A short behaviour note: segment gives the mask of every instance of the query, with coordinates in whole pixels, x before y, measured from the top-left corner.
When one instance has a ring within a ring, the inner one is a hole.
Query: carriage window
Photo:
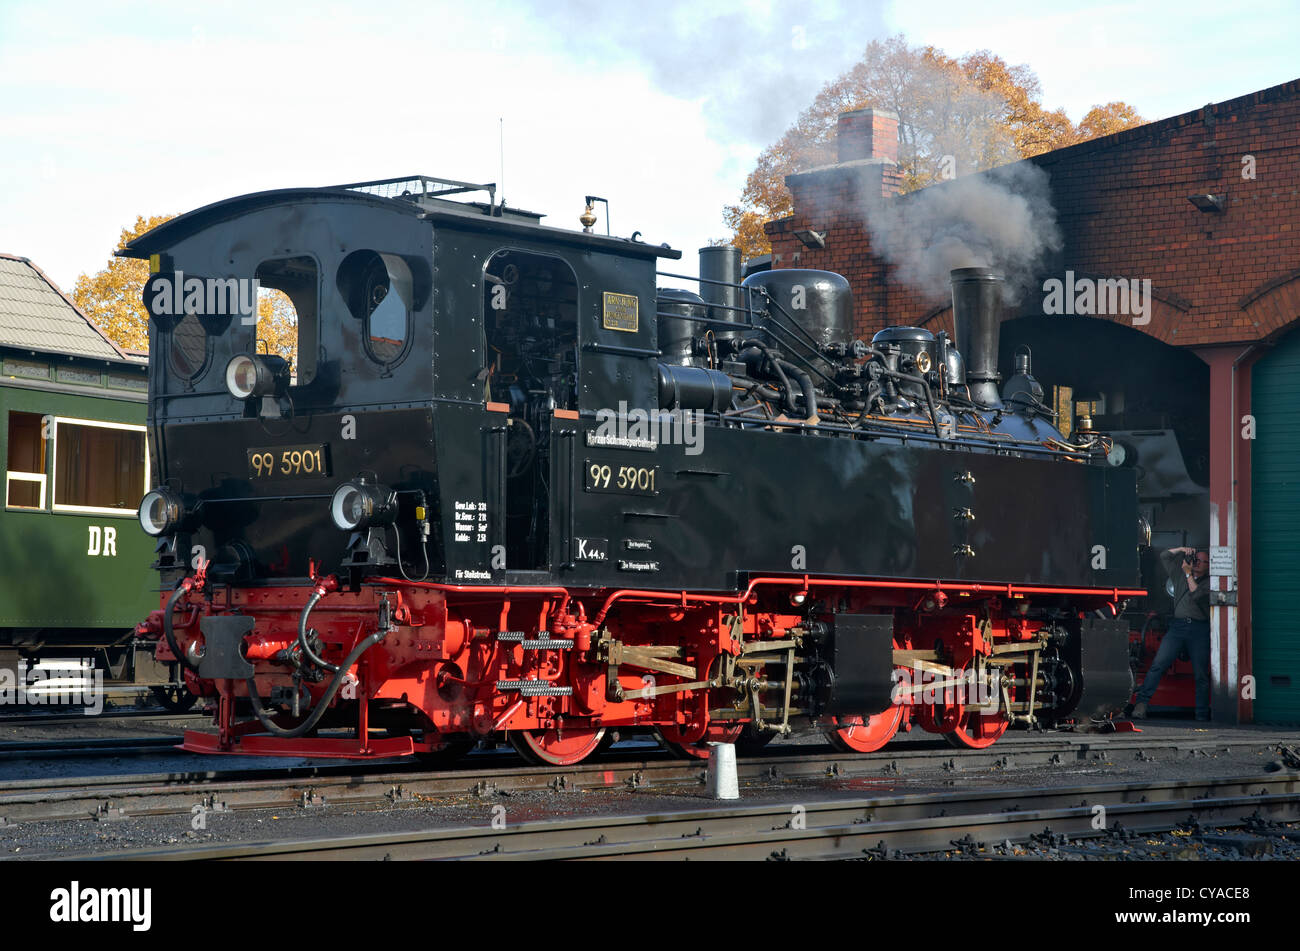
[[[289,362],[294,383],[298,385],[309,383],[315,376],[319,349],[318,317],[319,276],[315,260],[307,255],[264,261],[256,271],[259,288],[257,335],[258,350],[281,356]]]
[[[376,362],[387,365],[397,362],[406,350],[409,341],[411,314],[421,303],[415,299],[420,290],[410,267],[402,257],[362,249],[349,254],[340,265],[337,279],[339,291],[353,316],[362,322],[362,334],[366,352]]]
[[[91,510],[115,514],[134,514],[145,491],[145,428],[141,426],[61,419],[56,418],[54,437],[54,509],[69,511]]]
[[[39,414],[15,411],[10,411],[8,418],[6,487],[6,506],[16,508],[44,509],[46,496],[46,459],[47,441],[43,435],[43,417]]]
[[[206,365],[208,353],[208,345],[207,334],[197,317],[192,313],[183,318],[171,332],[171,342],[169,350],[171,367],[176,374],[183,379],[190,380],[200,375]]]

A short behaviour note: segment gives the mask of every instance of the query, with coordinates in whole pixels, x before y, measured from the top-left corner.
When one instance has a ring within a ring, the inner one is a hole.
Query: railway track
[[[173,750],[179,738],[175,736],[124,738],[84,738],[27,740],[0,742],[0,762],[8,760],[27,760],[53,758],[95,758],[165,754]]]
[[[1003,740],[994,750],[974,751],[954,751],[940,740],[928,739],[894,744],[886,750],[866,756],[873,761],[884,760],[886,774],[905,769],[915,762],[917,753],[924,752],[923,760],[933,759],[942,750],[952,762],[952,769],[990,765],[1037,765],[1040,760],[1021,762],[1025,756],[1036,757],[1046,747],[1072,754],[1079,749],[1095,752],[1102,749],[1121,751],[1145,749],[1152,755],[1167,756],[1182,750],[1213,750],[1257,746],[1261,748],[1294,741],[1294,734],[1279,734],[1275,736],[1264,734],[1242,734],[1228,742],[1185,741],[1152,737],[1126,739],[1121,735],[1091,737],[1085,734],[1053,734],[1065,738],[1055,745],[1037,737],[1016,736]],[[57,758],[93,759],[150,755],[158,756],[185,755],[178,747],[180,736],[168,734],[159,736],[39,739],[0,741],[0,761]],[[173,722],[203,715],[199,714],[158,714],[145,712],[132,717],[138,722]],[[394,761],[377,765],[357,764],[335,768],[353,770],[393,769]],[[777,747],[765,750],[760,756],[775,758],[792,755],[794,749]],[[640,745],[653,757],[668,756],[647,741]],[[499,748],[494,755],[499,759],[513,759],[514,754]],[[473,762],[482,762],[486,755],[481,751],[471,758]],[[615,749],[615,754],[627,755],[628,747]],[[0,727],[8,722],[0,717]]]
[[[455,767],[429,771],[414,764],[331,764],[89,777],[0,781],[0,824],[56,820],[188,814],[195,805],[217,810],[336,806],[353,808],[401,806],[436,797],[473,795],[485,798],[517,792],[643,789],[703,783],[704,763],[674,759],[660,750],[612,751],[604,757],[568,768],[526,766],[506,754],[473,754]],[[882,784],[922,770],[943,774],[1051,766],[1066,768],[1132,759],[1169,760],[1215,755],[1237,749],[1268,749],[1272,736],[1245,733],[1239,741],[1170,739],[1162,741],[1123,735],[1081,741],[1077,738],[1045,740],[1030,737],[989,750],[960,752],[908,743],[874,754],[848,756],[804,747],[772,751],[760,757],[740,759],[738,770],[740,782],[761,783],[817,779],[860,780]]]
[[[0,728],[59,725],[82,726],[91,723],[115,720],[128,720],[145,723],[154,722],[177,721],[192,723],[208,717],[200,711],[196,712],[178,713],[153,710],[122,709],[124,710],[108,710],[96,715],[89,715],[73,712],[30,714],[24,713],[0,716]]]
[[[98,858],[156,860],[409,860],[413,859],[556,860],[846,859],[969,849],[980,843],[1023,842],[1039,836],[1085,839],[1120,833],[1154,834],[1194,823],[1223,828],[1300,820],[1300,777],[1271,774],[1246,778],[1153,782],[872,797],[788,806],[716,807],[644,814],[529,822],[495,830],[489,826],[308,840],[272,840],[71,856],[80,859]]]

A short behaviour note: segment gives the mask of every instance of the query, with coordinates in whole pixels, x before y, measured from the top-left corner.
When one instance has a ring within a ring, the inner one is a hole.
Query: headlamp
[[[144,496],[138,510],[138,517],[143,530],[151,536],[156,537],[175,533],[193,512],[187,512],[183,497],[166,485],[151,490]]]
[[[337,528],[347,531],[358,531],[372,526],[386,524],[393,521],[397,510],[395,493],[385,486],[359,478],[340,485],[334,492],[330,504],[331,517]]]
[[[264,397],[279,394],[288,375],[288,364],[282,357],[258,354],[238,354],[228,362],[225,373],[225,380],[228,391],[237,399],[246,400],[252,397]]]

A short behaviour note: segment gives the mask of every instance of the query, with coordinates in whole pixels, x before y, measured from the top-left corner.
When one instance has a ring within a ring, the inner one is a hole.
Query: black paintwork
[[[193,275],[249,278],[266,259],[309,256],[318,267],[319,334],[314,380],[290,388],[283,418],[260,420],[225,390],[222,372],[231,355],[254,350],[252,329],[234,321],[228,331],[208,338],[208,368],[194,380],[180,379],[167,359],[151,364],[149,416],[157,481],[169,480],[204,500],[204,528],[192,538],[217,560],[244,549],[256,582],[305,577],[310,558],[329,570],[343,562],[348,536],[329,521],[328,496],[337,485],[365,471],[405,495],[398,525],[409,571],[425,573],[423,559],[414,556],[413,492],[424,491],[432,503],[429,578],[473,584],[513,580],[587,587],[735,589],[746,575],[777,573],[933,580],[946,579],[1076,586],[1129,586],[1137,580],[1134,473],[1079,461],[1045,449],[989,450],[960,438],[831,435],[828,427],[781,431],[706,425],[699,455],[666,443],[649,451],[588,444],[603,412],[658,409],[655,259],[677,253],[617,238],[576,233],[466,210],[315,188],[246,196],[179,217],[132,243],[128,255],[167,254],[171,266]],[[506,413],[487,406],[489,259],[511,250],[549,256],[577,286],[576,365],[576,420],[514,406]],[[428,293],[416,295],[406,351],[395,365],[373,360],[334,277],[344,257],[360,248],[401,256]],[[328,446],[330,474],[253,480],[248,472],[248,449],[314,445]],[[590,490],[585,472],[601,464],[656,470],[654,495]],[[640,322],[634,331],[607,328],[601,314],[605,291],[637,298]],[[1039,440],[1057,436],[1050,426],[1008,415],[995,428]],[[525,421],[539,451],[520,476],[509,477]],[[605,561],[576,556],[581,539],[603,540]],[[152,349],[162,354],[170,341],[153,328]],[[507,565],[494,564],[493,545],[506,546]],[[1105,567],[1093,568],[1096,546],[1105,547]],[[343,437],[350,416],[356,438]]]
[[[204,638],[204,653],[198,664],[199,675],[206,679],[244,679],[254,675],[254,667],[242,656],[241,649],[244,639],[253,629],[255,620],[252,616],[240,615],[201,617],[200,625]]]
[[[1066,657],[1072,668],[1079,671],[1078,696],[1068,709],[1077,710],[1080,717],[1104,717],[1123,706],[1129,699],[1135,686],[1132,672],[1129,665],[1129,624],[1124,618],[1104,619],[1089,617],[1082,621],[1081,637],[1071,643],[1071,654],[1077,651],[1077,656]]]
[[[878,712],[886,710],[892,704],[894,617],[890,614],[865,615],[840,613],[834,616],[830,641],[826,655],[827,666],[834,672],[826,698],[820,698],[823,710],[828,714]]]

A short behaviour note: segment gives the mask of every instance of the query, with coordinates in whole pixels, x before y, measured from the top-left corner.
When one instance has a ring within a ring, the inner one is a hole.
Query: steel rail
[[[179,713],[154,710],[123,710],[119,711],[107,711],[93,715],[72,712],[66,713],[0,715],[0,728],[11,727],[61,725],[84,726],[89,723],[103,722],[117,720],[130,720],[144,722],[189,720],[204,716],[201,711]]]
[[[610,789],[635,789],[701,784],[705,773],[704,762],[673,759],[666,754],[647,757],[616,752],[604,758],[570,767],[482,766],[472,758],[462,767],[434,771],[382,764],[269,767],[218,772],[177,772],[90,778],[29,779],[0,782],[0,823],[136,816],[188,814],[196,804],[243,810],[322,806],[395,806],[440,796],[473,794],[489,798],[502,793],[553,790],[558,792]],[[959,775],[962,771],[1106,763],[1122,758],[1183,758],[1227,752],[1234,749],[1263,750],[1287,739],[1281,734],[1249,734],[1233,740],[1142,739],[1131,734],[1068,740],[1007,742],[985,750],[909,749],[907,744],[873,754],[776,752],[739,760],[738,773],[741,782],[869,779],[888,784],[910,772],[930,770]]]
[[[1097,806],[1105,808],[1105,830],[1148,833],[1176,828],[1193,820],[1223,827],[1242,824],[1252,817],[1289,822],[1300,818],[1300,776],[1270,774],[1256,777],[1110,784],[879,797],[778,806],[726,807],[521,823],[500,830],[484,826],[389,834],[369,834],[317,839],[260,840],[228,844],[81,855],[72,857],[147,860],[493,859],[504,860],[847,858],[885,851],[927,852],[960,850],[957,835],[990,844],[1023,840],[1045,832],[1079,837],[1106,834],[1096,827]]]
[[[90,738],[25,740],[0,742],[0,760],[24,760],[69,757],[103,757],[167,753],[173,750],[180,738],[176,736],[129,738]]]

